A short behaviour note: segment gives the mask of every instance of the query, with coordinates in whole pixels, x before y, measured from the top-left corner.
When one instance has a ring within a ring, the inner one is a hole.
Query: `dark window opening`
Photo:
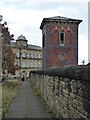
[[[43,49],[45,46],[45,34],[43,34]]]
[[[60,34],[60,43],[63,44],[64,44],[65,38],[65,33],[62,31]]]

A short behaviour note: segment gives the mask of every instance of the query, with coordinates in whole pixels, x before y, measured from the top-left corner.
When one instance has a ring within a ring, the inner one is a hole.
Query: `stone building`
[[[29,41],[25,39],[27,38],[26,37],[22,35],[21,35],[17,38],[16,42],[11,42],[11,46],[13,51],[16,55],[15,62],[15,66],[16,64],[17,68],[16,72],[15,77],[21,77],[19,76],[24,75],[25,78],[28,78],[29,76],[29,72],[33,70],[37,70],[42,68],[42,48],[38,46],[34,45],[31,45],[27,43]]]
[[[43,61],[42,65],[43,69],[54,67],[60,67],[60,68],[64,66],[71,65],[77,65],[78,63],[78,28],[79,24],[83,21],[81,20],[73,19],[65,17],[55,16],[57,17],[45,18],[44,18],[41,24],[40,28],[42,31],[42,47]]]

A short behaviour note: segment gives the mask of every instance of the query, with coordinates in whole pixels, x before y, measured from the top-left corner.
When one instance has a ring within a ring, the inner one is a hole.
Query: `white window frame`
[[[40,54],[39,52],[38,57],[40,60]]]
[[[29,68],[29,61],[27,61],[27,68]]]
[[[33,58],[33,53],[31,53],[31,58]]]
[[[23,52],[22,57],[25,58],[25,52]]]
[[[24,60],[22,66],[24,69],[26,66],[26,64]]]
[[[33,66],[33,60],[31,63],[31,69]]]
[[[39,69],[41,67],[40,64],[40,60],[38,63]]]
[[[37,58],[37,54],[35,52],[35,58]]]
[[[29,53],[27,53],[27,58],[29,58]]]
[[[37,68],[37,62],[35,60],[35,68]]]

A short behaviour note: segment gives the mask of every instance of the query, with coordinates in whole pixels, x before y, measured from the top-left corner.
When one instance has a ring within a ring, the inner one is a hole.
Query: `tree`
[[[2,35],[3,39],[2,44],[2,64],[3,72],[4,74],[6,69],[8,72],[8,73],[15,74],[16,68],[15,64],[14,66],[15,58],[15,54],[14,54],[10,45],[11,44],[11,40],[15,40],[13,39],[14,35],[10,35],[10,34],[9,30],[7,26],[7,22],[4,22],[2,25]]]

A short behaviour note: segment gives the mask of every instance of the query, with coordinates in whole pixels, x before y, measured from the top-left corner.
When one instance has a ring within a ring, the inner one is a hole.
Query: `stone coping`
[[[63,68],[59,69],[61,68],[54,68],[43,70],[38,70],[29,72],[31,73],[42,74],[43,76],[43,74],[52,76],[56,76],[64,78],[67,78],[79,80],[86,80],[84,81],[89,80],[90,82],[90,73],[89,75],[90,71],[90,64],[86,65],[79,65],[67,66]]]

